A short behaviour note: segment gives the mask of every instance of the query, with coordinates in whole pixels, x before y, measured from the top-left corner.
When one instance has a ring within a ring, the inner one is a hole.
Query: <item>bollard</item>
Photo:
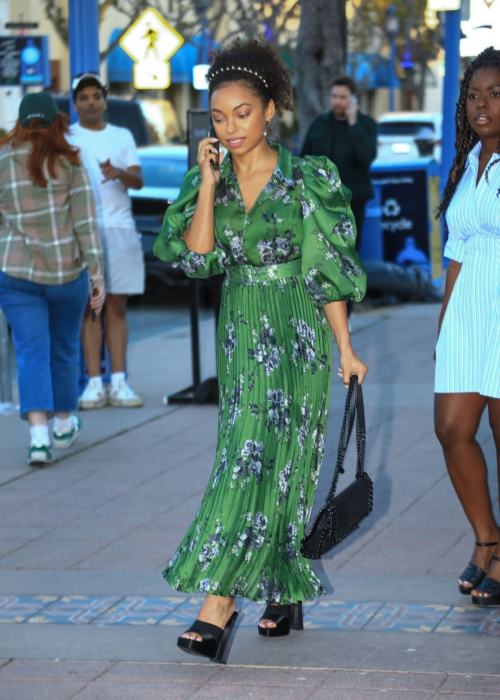
[[[0,308],[0,414],[9,414],[15,411],[15,407],[12,401],[12,392],[10,366],[10,357],[8,325],[2,310]]]

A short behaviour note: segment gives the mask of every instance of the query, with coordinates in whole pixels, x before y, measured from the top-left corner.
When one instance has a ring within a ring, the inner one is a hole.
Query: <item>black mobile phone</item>
[[[211,158],[211,165],[213,170],[219,170],[220,165],[219,161],[220,155],[220,142],[218,141],[212,144],[215,148],[217,152],[217,157],[213,161]],[[217,136],[213,124],[212,120],[210,118],[210,127],[209,136],[212,138],[217,138]]]
[[[91,318],[92,322],[95,322],[97,317],[97,315],[95,309],[92,309]],[[92,293],[92,295],[93,297],[97,295],[98,294],[98,290],[95,288],[93,288]]]

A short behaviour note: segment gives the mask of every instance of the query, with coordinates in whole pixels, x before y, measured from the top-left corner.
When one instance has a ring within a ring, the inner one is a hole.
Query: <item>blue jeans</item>
[[[12,329],[17,361],[21,417],[25,420],[29,411],[45,411],[49,413],[68,413],[76,410],[78,403],[78,366],[80,329],[84,311],[89,298],[89,284],[86,270],[74,281],[59,285],[44,285],[13,277],[0,271],[0,305]]]

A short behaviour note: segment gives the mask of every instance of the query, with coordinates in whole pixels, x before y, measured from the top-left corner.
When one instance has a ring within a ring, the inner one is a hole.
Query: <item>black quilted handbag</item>
[[[358,528],[361,521],[369,515],[373,507],[373,482],[364,470],[366,439],[364,408],[362,390],[357,377],[353,375],[349,385],[339,443],[337,460],[332,485],[324,505],[320,511],[312,527],[301,542],[301,554],[310,559],[318,559]],[[344,473],[344,462],[350,435],[356,422],[357,467],[355,481],[336,496],[337,483],[340,474]]]

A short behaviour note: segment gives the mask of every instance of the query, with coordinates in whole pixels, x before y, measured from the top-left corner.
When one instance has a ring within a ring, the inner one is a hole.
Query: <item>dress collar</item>
[[[294,186],[293,176],[292,157],[291,153],[283,146],[275,142],[269,142],[269,145],[275,150],[277,150],[279,155],[277,164],[271,178],[281,182],[289,186]],[[226,179],[234,173],[232,161],[232,156],[230,152],[228,152],[223,162],[221,169],[221,179]]]
[[[466,166],[472,166],[477,172],[478,165],[478,161],[482,146],[480,140],[471,150],[468,155]]]

